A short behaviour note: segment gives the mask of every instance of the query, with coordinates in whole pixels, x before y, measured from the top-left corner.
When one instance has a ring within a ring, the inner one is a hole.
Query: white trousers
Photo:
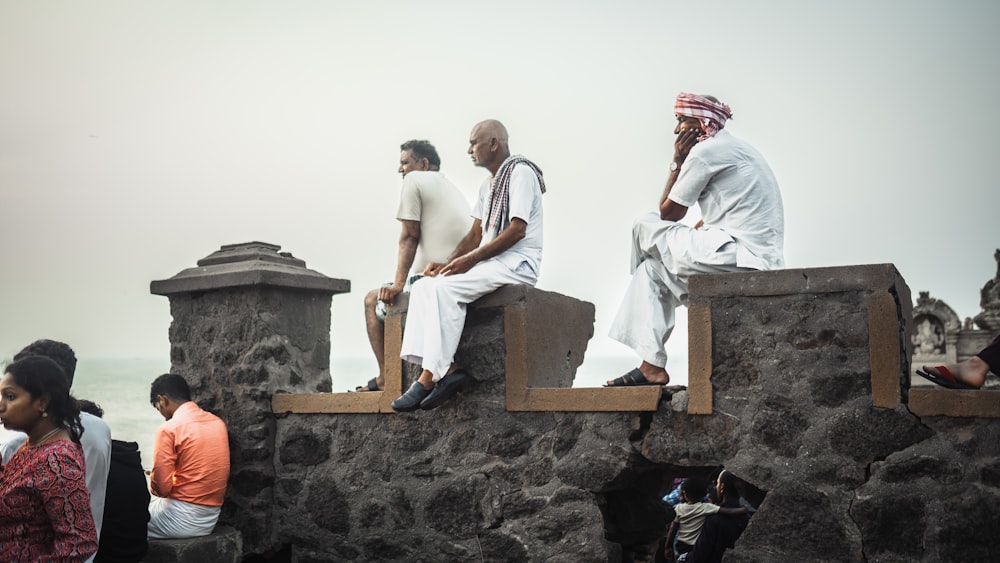
[[[153,496],[149,506],[150,518],[147,529],[149,539],[188,538],[206,536],[211,534],[218,520],[221,510],[220,506],[207,506],[194,504],[174,499]]]
[[[513,271],[495,258],[477,264],[466,273],[447,276],[423,277],[412,286],[401,348],[401,358],[431,372],[435,382],[441,379],[451,366],[464,327],[467,304],[505,285],[512,284],[523,284],[534,285],[538,276],[524,261]]]
[[[622,303],[609,331],[609,336],[633,349],[642,360],[659,367],[665,367],[667,360],[665,345],[675,325],[675,308],[688,302],[688,279],[694,274],[746,271],[750,269],[736,266],[737,245],[730,235],[718,229],[696,229],[676,222],[660,220],[658,213],[653,212],[639,217],[633,224],[631,264],[632,278]]]

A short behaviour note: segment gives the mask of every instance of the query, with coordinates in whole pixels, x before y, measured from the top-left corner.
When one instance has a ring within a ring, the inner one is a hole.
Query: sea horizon
[[[152,459],[152,447],[156,430],[164,420],[149,403],[149,385],[159,375],[170,371],[169,357],[79,357],[72,392],[76,398],[93,401],[104,410],[103,418],[110,428],[114,439],[138,443],[143,464],[148,470]],[[637,365],[639,360],[626,355],[595,355],[586,357],[584,362],[578,369],[573,386],[577,388],[601,386],[609,379],[622,375]],[[372,356],[335,356],[331,356],[330,365],[332,388],[334,392],[352,391],[358,386],[363,385],[376,374],[377,364]],[[668,368],[673,374],[672,384],[686,385],[686,357],[671,357]],[[5,442],[13,436],[13,432],[0,428],[0,442]],[[4,358],[1,365],[6,365],[11,358]]]

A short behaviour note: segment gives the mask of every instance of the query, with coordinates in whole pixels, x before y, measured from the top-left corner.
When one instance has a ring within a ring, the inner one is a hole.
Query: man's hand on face
[[[690,150],[698,142],[697,138],[703,134],[702,129],[689,122],[681,123],[675,142],[675,151],[674,160],[679,166],[686,159]]]

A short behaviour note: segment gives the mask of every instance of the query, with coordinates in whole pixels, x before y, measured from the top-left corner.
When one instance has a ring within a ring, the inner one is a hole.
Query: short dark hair
[[[80,420],[80,411],[76,400],[70,395],[68,379],[58,363],[46,356],[38,355],[28,355],[12,362],[4,371],[11,376],[15,384],[25,390],[33,400],[48,396],[48,405],[45,411],[57,426],[68,430],[73,440],[78,442],[83,430]]]
[[[103,408],[95,402],[84,399],[78,399],[77,402],[81,413],[87,413],[99,418],[103,418],[104,412]]]
[[[697,477],[690,477],[685,479],[681,486],[681,491],[685,493],[688,501],[700,501],[704,499],[708,491],[708,483],[705,479]]]
[[[150,399],[151,404],[155,405],[157,401],[157,396],[163,395],[179,402],[191,401],[190,389],[186,381],[182,376],[175,374],[167,373],[157,377],[151,384]]]
[[[414,158],[419,159],[427,158],[432,169],[439,169],[441,161],[435,148],[428,140],[409,140],[402,144],[400,148],[401,151],[410,151]]]
[[[45,339],[39,339],[24,348],[13,357],[14,361],[30,356],[44,356],[54,361],[59,365],[68,381],[68,388],[72,387],[77,361],[75,354],[70,346],[62,342]]]

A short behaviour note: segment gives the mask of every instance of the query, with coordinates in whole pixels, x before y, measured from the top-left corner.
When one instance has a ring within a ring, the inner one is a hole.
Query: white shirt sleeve
[[[512,172],[508,191],[509,195],[509,218],[519,218],[528,223],[531,216],[533,206],[535,201],[536,193],[540,193],[540,185],[537,177],[530,167],[526,165],[520,164],[515,166]]]
[[[689,155],[682,167],[677,179],[671,189],[668,198],[681,205],[688,207],[694,206],[711,179],[714,172],[698,157]]]
[[[24,443],[27,439],[27,435],[20,432],[11,432],[11,438],[0,446],[0,458],[3,464],[8,463],[13,455]]]
[[[485,208],[490,194],[492,177],[485,180],[480,187],[479,194],[472,212],[472,217],[475,219],[484,220],[484,213],[489,212]]]
[[[399,205],[396,218],[399,220],[407,220],[420,221],[422,210],[422,202],[418,182],[418,174],[415,172],[410,172],[404,179],[402,184]]]
[[[84,428],[84,432],[81,441],[85,462],[87,488],[91,498],[91,511],[93,516],[98,537],[100,536],[103,519],[107,480],[110,467],[111,443],[111,432],[107,424],[101,419],[88,413],[81,413],[81,422]]]

